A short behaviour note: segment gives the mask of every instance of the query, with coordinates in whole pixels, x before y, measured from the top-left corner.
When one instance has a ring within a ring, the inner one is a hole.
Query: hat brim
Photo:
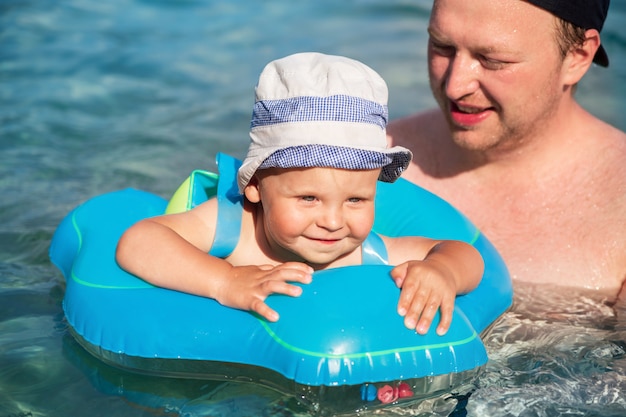
[[[383,182],[393,182],[398,179],[409,164],[412,158],[412,154],[408,149],[398,146],[390,148],[362,147],[348,147],[319,144],[312,144],[287,147],[266,148],[263,153],[246,159],[239,170],[238,176],[239,188],[242,193],[257,169],[276,168],[304,168],[323,167],[352,170],[360,170],[381,169],[379,180]]]

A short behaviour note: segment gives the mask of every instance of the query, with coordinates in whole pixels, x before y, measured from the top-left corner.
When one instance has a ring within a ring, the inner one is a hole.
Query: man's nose
[[[457,52],[455,56],[451,58],[446,77],[446,93],[449,99],[454,100],[459,100],[474,93],[480,87],[479,78],[480,64],[476,59]]]

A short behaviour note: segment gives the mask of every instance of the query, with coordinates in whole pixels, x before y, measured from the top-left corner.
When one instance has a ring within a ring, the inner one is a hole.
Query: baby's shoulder
[[[218,207],[218,202],[216,197],[212,197],[207,200],[190,209],[187,213],[194,215],[205,215],[213,217],[217,217]]]

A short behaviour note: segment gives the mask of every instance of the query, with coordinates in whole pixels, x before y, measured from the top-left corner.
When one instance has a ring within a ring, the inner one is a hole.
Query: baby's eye
[[[311,195],[307,196],[301,196],[300,198],[305,201],[310,202],[315,201],[316,199],[316,197]]]
[[[348,199],[348,202],[353,203],[357,203],[362,201],[362,198],[358,197],[352,197]]]

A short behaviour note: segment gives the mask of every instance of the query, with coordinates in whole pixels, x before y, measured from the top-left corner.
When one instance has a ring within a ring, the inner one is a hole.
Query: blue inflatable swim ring
[[[122,270],[115,261],[115,249],[120,236],[130,226],[143,218],[188,209],[218,194],[219,174],[195,170],[169,201],[145,191],[127,189],[94,197],[72,210],[62,221],[54,234],[50,249],[50,260],[62,271],[67,283],[63,306],[70,332],[85,349],[106,363],[136,372],[177,377],[233,380],[260,383],[288,394],[316,407],[324,403],[341,404],[347,411],[424,398],[447,392],[472,381],[489,359],[480,335],[512,305],[512,284],[507,270],[497,251],[475,226],[448,203],[427,191],[404,180],[378,184],[374,231],[387,236],[416,235],[465,241],[475,246],[483,256],[486,268],[479,286],[473,292],[457,297],[451,328],[445,336],[437,336],[432,325],[429,334],[420,335],[405,328],[401,317],[395,312],[400,291],[389,277],[390,266],[362,265],[318,271],[298,298],[272,294],[266,302],[282,316],[277,323],[270,323],[251,313],[224,307],[214,300],[156,287]],[[220,172],[236,170],[227,157],[218,163]]]

